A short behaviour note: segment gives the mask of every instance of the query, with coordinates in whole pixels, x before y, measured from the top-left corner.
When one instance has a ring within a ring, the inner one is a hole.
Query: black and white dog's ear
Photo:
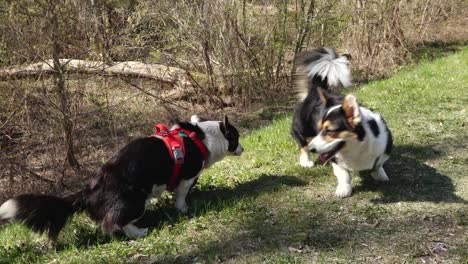
[[[201,118],[197,115],[192,115],[190,119],[191,122],[196,123],[201,122]]]
[[[227,130],[229,123],[227,115],[226,117],[225,115],[222,122],[220,122],[220,129],[223,135],[226,136],[227,136]]]
[[[192,115],[190,120],[191,122],[196,123],[208,121],[208,119],[201,117],[197,115]]]

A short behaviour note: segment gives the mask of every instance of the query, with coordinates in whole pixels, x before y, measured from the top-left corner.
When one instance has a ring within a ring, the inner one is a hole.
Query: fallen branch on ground
[[[69,59],[61,59],[60,62],[64,70],[68,73],[106,74],[121,76],[129,76],[153,79],[170,84],[176,87],[183,87],[192,86],[185,70],[174,67],[156,64],[147,64],[142,62],[132,61],[118,62],[110,64],[111,65],[98,61],[92,61]],[[0,69],[0,80],[18,79],[52,74],[54,72],[52,59],[46,61],[23,66]]]

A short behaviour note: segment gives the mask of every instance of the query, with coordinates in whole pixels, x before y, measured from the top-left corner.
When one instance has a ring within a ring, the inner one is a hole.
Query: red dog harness
[[[165,144],[171,157],[174,161],[174,167],[173,172],[171,176],[167,185],[167,190],[173,190],[177,185],[178,180],[181,168],[184,162],[185,152],[184,138],[189,137],[197,145],[201,152],[204,160],[204,164],[207,165],[208,154],[208,150],[201,140],[196,137],[196,133],[179,127],[169,130],[165,125],[161,124],[155,124],[155,133],[149,136],[160,138]]]

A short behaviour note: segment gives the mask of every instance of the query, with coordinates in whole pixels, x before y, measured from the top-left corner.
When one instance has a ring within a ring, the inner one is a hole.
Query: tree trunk
[[[297,37],[296,42],[294,53],[295,57],[301,50],[305,40],[310,31],[311,27],[312,20],[314,15],[315,7],[315,0],[311,0],[309,3],[309,6],[307,10],[305,8],[305,3],[303,2],[301,3],[301,7],[304,18],[303,22],[300,25],[300,31]]]
[[[53,11],[51,19],[51,27],[53,62],[54,73],[53,74],[54,85],[56,93],[59,99],[59,105],[62,116],[62,126],[64,134],[65,139],[66,155],[66,161],[69,165],[75,169],[79,169],[80,167],[79,163],[75,156],[74,152],[73,133],[73,123],[70,116],[69,100],[65,85],[63,67],[60,61],[60,54],[61,48],[59,28],[58,19],[57,14]]]

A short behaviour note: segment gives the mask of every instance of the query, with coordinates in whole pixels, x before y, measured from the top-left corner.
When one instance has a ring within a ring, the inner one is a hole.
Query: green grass
[[[181,215],[176,212],[170,194],[149,210],[138,225],[150,227],[150,236],[135,241],[111,239],[103,235],[98,227],[84,215],[79,215],[63,230],[56,248],[48,248],[45,237],[36,235],[17,224],[5,225],[0,228],[0,263],[129,263],[138,262],[161,263],[360,263],[431,262],[468,263],[468,180],[466,173],[468,169],[467,107],[468,103],[468,47],[464,47],[454,54],[402,70],[390,79],[371,83],[353,90],[361,103],[382,113],[394,135],[395,147],[391,158],[385,166],[391,182],[383,184],[376,183],[366,177],[353,177],[353,196],[343,199],[333,197],[336,181],[330,166],[320,166],[305,170],[297,165],[298,149],[289,134],[291,115],[278,116],[270,125],[250,132],[241,139],[246,150],[242,156],[229,158],[204,173],[195,189],[189,196],[190,216]]]

